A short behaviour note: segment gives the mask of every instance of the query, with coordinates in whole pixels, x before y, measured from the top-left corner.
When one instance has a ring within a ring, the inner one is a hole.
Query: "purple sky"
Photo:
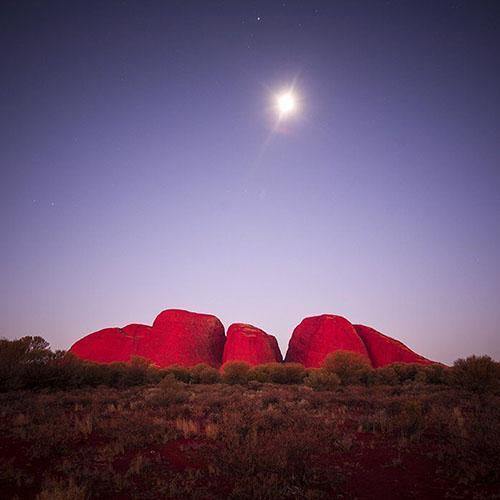
[[[104,327],[137,322],[150,323],[163,308],[180,308],[216,314],[227,327],[233,322],[249,322],[277,336],[283,353],[293,329],[305,315],[336,313],[400,339],[422,355],[445,362],[474,353],[500,356],[500,3],[495,1],[347,1],[343,2],[133,1],[3,1],[0,8],[0,69],[1,265],[0,336],[42,335],[56,348],[67,348],[82,335]],[[271,107],[275,93],[295,81],[301,111],[274,131]]]

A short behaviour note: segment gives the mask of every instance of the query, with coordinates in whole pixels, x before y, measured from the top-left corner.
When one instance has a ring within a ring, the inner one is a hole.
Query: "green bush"
[[[245,384],[248,382],[250,373],[250,365],[244,362],[238,361],[231,361],[224,364],[222,368],[222,380],[227,383],[232,384]]]
[[[394,363],[391,365],[398,377],[399,383],[403,384],[407,382],[421,381],[426,376],[422,373],[425,371],[425,366],[420,364],[412,363]]]
[[[226,363],[220,372],[204,363],[191,368],[174,365],[160,370],[146,359],[134,356],[129,363],[100,364],[82,360],[64,351],[52,352],[44,338],[27,336],[17,340],[0,339],[0,391],[49,388],[58,389],[105,386],[120,388],[156,383],[169,374],[176,380],[186,383],[212,384],[221,381],[231,384],[246,384],[249,380],[261,383],[292,384],[302,383],[319,390],[336,387],[340,381],[341,385],[358,384],[374,384],[395,385],[415,382],[429,384],[440,384],[447,383],[478,393],[500,390],[500,364],[487,356],[475,356],[457,360],[451,369],[439,364],[426,365],[397,363],[373,370],[366,358],[359,354],[346,351],[338,351],[330,354],[326,357],[321,371],[305,370],[301,364],[291,363],[271,363],[250,367],[247,363],[237,361]]]
[[[221,378],[219,371],[212,367],[206,364],[199,364],[190,369],[191,381],[192,383],[203,384],[213,384],[219,382]]]
[[[161,373],[144,358],[135,357],[128,363],[119,363],[101,364],[80,360],[71,353],[60,351],[52,352],[49,348],[49,344],[40,337],[25,337],[12,341],[4,339],[0,340],[0,390],[31,389],[51,388],[56,389],[83,387],[95,387],[99,385],[105,385],[115,387],[124,387],[156,383],[161,377]]]
[[[281,364],[277,363],[278,367],[276,371],[272,375],[272,381],[276,383],[285,384],[301,384],[306,376],[306,372],[304,366],[299,363],[285,363]]]
[[[264,383],[291,384],[299,384],[303,382],[305,375],[305,369],[303,365],[298,363],[281,363],[276,362],[253,366],[250,370],[249,379]]]
[[[365,357],[360,354],[348,351],[336,351],[328,355],[323,362],[323,368],[328,373],[333,373],[337,375],[343,385],[366,383],[369,375],[372,370],[370,363]]]
[[[312,368],[307,370],[307,374],[304,380],[304,384],[312,388],[317,391],[328,390],[333,390],[337,389],[341,382],[339,376],[335,373],[328,372],[324,369],[316,369]]]
[[[272,374],[274,370],[275,372],[276,366],[280,363],[269,363],[263,364],[253,366],[249,371],[249,380],[256,381],[262,383],[270,383],[272,380]]]
[[[168,367],[160,370],[163,376],[168,374],[172,374],[177,380],[187,383],[191,383],[191,370],[185,367],[178,365],[172,365]]]
[[[55,357],[55,354],[50,351],[48,342],[40,337],[25,336],[18,340],[14,340],[0,339],[0,390],[11,390],[23,388],[35,381],[36,382],[42,374],[47,363]]]
[[[123,386],[129,386],[144,385],[153,381],[158,382],[160,379],[157,369],[153,368],[150,361],[140,356],[132,356],[130,363],[122,365],[123,369]],[[156,373],[159,376],[155,377]],[[156,378],[156,380],[152,379]]]
[[[442,384],[446,383],[446,367],[442,365],[436,364],[432,364],[430,365],[418,365],[417,371],[413,381],[426,384]]]
[[[500,364],[488,356],[477,356],[473,355],[465,359],[460,359],[456,360],[449,374],[451,384],[473,392],[480,393],[494,392],[500,389]]]
[[[446,367],[438,364],[424,365],[412,363],[395,363],[375,369],[374,372],[374,383],[382,385],[396,385],[415,382],[430,384],[442,384],[446,382]]]
[[[374,370],[375,380],[375,384],[388,385],[395,385],[399,383],[399,378],[398,374],[392,365],[388,365],[383,367],[380,367]]]
[[[188,398],[188,394],[185,390],[185,384],[177,379],[175,377],[172,373],[168,373],[162,378],[158,384],[158,391],[152,400],[157,404],[164,406],[168,406],[172,404],[185,402]]]

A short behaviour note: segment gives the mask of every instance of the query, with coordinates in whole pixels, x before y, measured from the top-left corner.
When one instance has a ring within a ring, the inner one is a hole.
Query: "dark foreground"
[[[251,382],[246,385],[189,385],[169,379],[160,384],[126,389],[98,388],[51,392],[11,391],[0,395],[0,489],[2,498],[78,499],[84,498],[275,498],[500,498],[499,476],[500,452],[500,397],[492,395],[475,395],[448,387],[414,383],[403,386],[344,387],[333,391],[316,391],[302,385],[280,385]]]

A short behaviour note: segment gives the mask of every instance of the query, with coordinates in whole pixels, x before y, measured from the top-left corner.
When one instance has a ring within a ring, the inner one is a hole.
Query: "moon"
[[[284,118],[284,117],[289,115],[296,111],[297,105],[297,99],[291,91],[287,91],[278,95],[276,99],[276,105],[278,113],[280,118]]]

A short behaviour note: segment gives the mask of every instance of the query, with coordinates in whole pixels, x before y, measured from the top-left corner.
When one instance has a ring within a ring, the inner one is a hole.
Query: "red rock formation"
[[[90,334],[76,342],[69,351],[83,359],[103,363],[122,361],[129,361],[133,355],[145,357],[160,367],[176,364],[192,366],[203,362],[216,368],[221,365],[225,339],[223,324],[215,316],[190,312],[181,310],[166,310],[159,314],[152,327],[144,325],[133,324],[122,328],[109,328]]]
[[[320,367],[328,354],[340,350],[352,351],[360,354],[369,359],[367,351],[363,343],[351,323],[343,317],[329,314],[305,318],[294,330],[289,345],[285,360],[287,362],[296,362],[301,363],[306,367]]]
[[[394,363],[407,363],[432,364],[433,362],[414,352],[401,342],[383,334],[370,327],[362,325],[353,325],[359,336],[365,345],[374,368],[385,366]]]
[[[144,325],[132,324],[122,328],[108,328],[89,334],[78,341],[71,347],[70,351],[79,358],[101,363],[122,362],[128,362],[135,355],[140,355],[140,346],[142,339],[146,338],[152,327]]]
[[[234,324],[229,328],[227,342],[222,324],[215,316],[171,309],[159,314],[152,327],[133,323],[123,328],[107,328],[85,336],[73,345],[70,351],[80,358],[101,363],[128,362],[135,355],[144,357],[160,367],[176,364],[188,366],[204,363],[217,368],[222,362],[240,360],[253,365],[263,363],[281,361],[282,357],[276,339],[258,328],[244,324]],[[375,368],[397,362],[429,364],[433,362],[417,354],[400,342],[363,325],[353,325],[343,317],[327,314],[304,319],[295,329],[290,340],[285,361],[302,363],[305,367],[320,367],[328,354],[340,350],[353,351],[366,357]]]
[[[197,364],[204,363],[217,368],[221,365],[225,340],[224,327],[218,318],[212,315],[195,313],[182,310],[171,309],[164,311],[158,315],[153,324],[151,344],[152,348],[148,354],[158,366],[166,366],[174,364],[179,364],[185,366],[193,366]]]
[[[276,338],[257,328],[251,325],[239,323],[235,323],[230,326],[227,332],[227,337],[223,354],[223,363],[230,361],[243,361],[251,365],[263,364],[273,362],[282,362],[282,356]]]

